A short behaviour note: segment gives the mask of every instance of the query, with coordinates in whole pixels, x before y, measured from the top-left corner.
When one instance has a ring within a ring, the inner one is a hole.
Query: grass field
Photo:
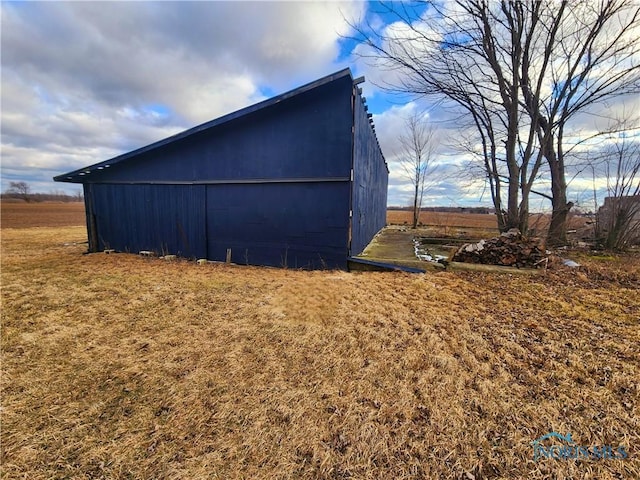
[[[535,277],[463,272],[429,274],[314,272],[145,259],[134,255],[84,255],[85,226],[41,226],[37,228],[8,228],[2,219],[2,345],[1,478],[64,479],[255,479],[409,479],[561,478],[618,479],[640,478],[640,258],[629,256],[576,257],[584,266],[580,272],[559,270]],[[571,434],[578,446],[625,446],[628,458],[591,460],[533,459],[532,440],[552,431]]]

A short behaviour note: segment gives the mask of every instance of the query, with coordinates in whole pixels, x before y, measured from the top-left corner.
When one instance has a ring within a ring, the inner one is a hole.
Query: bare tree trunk
[[[418,207],[418,199],[419,183],[416,182],[415,187],[415,191],[413,209],[413,223],[412,228],[415,229],[417,228],[419,214]]]
[[[527,191],[526,194],[524,192],[520,206],[519,210],[520,216],[518,229],[524,234],[528,233],[529,227],[529,191]]]
[[[566,202],[566,191],[558,189],[554,192],[552,206],[552,215],[547,236],[547,245],[552,246],[561,246],[567,244],[567,221],[570,210],[573,206],[573,202]]]
[[[552,246],[561,246],[567,244],[567,219],[573,203],[567,201],[567,186],[562,146],[562,128],[560,128],[558,136],[557,147],[554,149],[554,141],[552,132],[546,132],[542,140],[542,150],[548,164],[551,178],[551,192],[552,214],[547,237],[547,245]],[[542,125],[550,128],[549,124],[543,122]]]

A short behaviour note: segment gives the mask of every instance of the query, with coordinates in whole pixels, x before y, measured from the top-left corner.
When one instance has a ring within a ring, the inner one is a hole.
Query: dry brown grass
[[[314,272],[163,261],[128,255],[81,255],[86,247],[72,244],[87,239],[84,227],[2,230],[2,478],[198,479],[203,478],[401,478],[586,478],[611,479],[640,477],[640,333],[639,258],[618,257],[611,262],[582,258],[586,269],[531,277],[462,272],[430,274]],[[627,445],[628,460],[533,460],[532,440],[552,430],[571,434],[580,445]]]

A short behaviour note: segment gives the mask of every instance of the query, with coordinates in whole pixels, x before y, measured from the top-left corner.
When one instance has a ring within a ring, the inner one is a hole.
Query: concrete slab
[[[412,229],[407,227],[391,225],[386,227],[379,232],[361,254],[353,258],[366,260],[371,262],[395,265],[433,272],[445,270],[460,271],[470,271],[521,274],[541,274],[545,269],[522,269],[492,265],[485,265],[457,262],[449,262],[446,266],[442,264],[420,260],[416,257],[413,242],[414,237],[430,237],[420,229]],[[452,238],[434,238],[434,248],[441,248],[447,244],[456,244],[478,240]]]

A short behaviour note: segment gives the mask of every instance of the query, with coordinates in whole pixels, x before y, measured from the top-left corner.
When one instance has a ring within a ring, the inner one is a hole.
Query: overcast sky
[[[410,205],[411,190],[395,160],[404,117],[412,111],[429,107],[386,95],[374,86],[385,74],[366,65],[353,53],[361,47],[344,37],[353,33],[345,20],[356,21],[366,18],[374,24],[385,26],[385,18],[378,15],[368,2],[315,2],[1,2],[2,118],[2,191],[7,190],[10,181],[27,181],[35,192],[65,191],[72,194],[80,190],[80,185],[52,182],[53,176],[108,159],[312,81],[348,66],[355,77],[365,75],[364,92],[374,119],[381,146],[390,166],[389,205]],[[477,181],[473,183],[459,174],[449,175],[465,160],[452,152],[448,144],[452,136],[451,125],[441,125],[438,180],[425,200],[425,205],[464,206],[490,205],[490,196]]]

